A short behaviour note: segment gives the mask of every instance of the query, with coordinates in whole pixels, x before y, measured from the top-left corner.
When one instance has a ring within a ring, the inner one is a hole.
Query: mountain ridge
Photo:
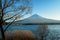
[[[30,17],[23,20],[16,21],[15,23],[44,23],[42,22],[49,23],[60,23],[60,21],[56,20],[55,20],[44,18],[36,14],[35,14],[31,16]]]

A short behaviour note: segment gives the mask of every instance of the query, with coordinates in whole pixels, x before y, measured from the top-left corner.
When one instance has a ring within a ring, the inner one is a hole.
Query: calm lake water
[[[7,30],[29,30],[33,32],[35,35],[37,32],[37,28],[38,30],[39,25],[27,25],[15,26],[11,26],[13,25],[9,26]],[[59,29],[60,31],[60,25],[48,25],[48,30],[51,31],[55,31],[53,30],[58,31],[60,32]],[[2,27],[5,29],[6,27],[7,26]]]
[[[12,26],[9,26],[7,30],[12,30],[10,31],[15,30],[29,30],[35,35],[36,35],[38,31],[37,32],[39,25],[26,25],[14,26],[10,25]],[[55,37],[56,36],[56,39],[55,40],[60,40],[60,39],[57,39],[57,36],[55,35],[60,35],[60,25],[48,25],[48,29],[49,33],[47,39],[49,39],[50,38],[51,40],[51,36]],[[6,25],[4,25],[3,27],[5,30],[6,26]],[[60,36],[59,36],[59,37],[60,37]]]

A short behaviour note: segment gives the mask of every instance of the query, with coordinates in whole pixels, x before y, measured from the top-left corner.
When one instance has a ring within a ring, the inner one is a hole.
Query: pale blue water
[[[11,24],[10,28],[9,26],[7,30],[12,30],[10,31],[15,30],[29,30],[34,34],[35,34],[36,36],[39,25],[26,25],[16,26],[12,26]],[[57,34],[58,35],[60,35],[60,25],[48,25],[48,29],[49,33],[48,32],[47,40],[51,40],[53,36],[55,38],[57,39],[54,40],[60,40],[60,39],[57,38]],[[5,29],[6,26],[4,24],[3,28]]]
[[[38,30],[39,25],[27,25],[15,26],[11,26],[13,25],[9,26],[7,30],[29,30],[33,32],[35,35],[37,32],[37,28]],[[48,25],[48,30],[51,31],[55,31],[53,30],[58,31],[60,32],[60,25]],[[6,26],[2,27],[5,29]]]
[[[10,31],[15,30],[29,30],[33,32],[35,35],[37,33],[38,25],[22,25],[20,26],[9,26],[7,30],[12,30]],[[5,29],[6,26],[2,27]]]

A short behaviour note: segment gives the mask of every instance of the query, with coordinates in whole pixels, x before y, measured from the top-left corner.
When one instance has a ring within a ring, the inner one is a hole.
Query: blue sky
[[[28,17],[34,14],[37,14],[45,18],[57,20],[60,20],[60,0],[31,0],[32,8],[32,13],[25,16],[24,17],[23,19]]]
[[[33,12],[31,13],[36,14],[37,14],[43,17],[50,19],[60,20],[60,0],[31,0],[32,2],[33,8]]]

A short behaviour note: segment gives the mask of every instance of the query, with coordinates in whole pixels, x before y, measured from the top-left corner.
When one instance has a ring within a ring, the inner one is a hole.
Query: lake
[[[40,25],[24,25],[16,26],[10,25],[12,26],[9,26],[7,30],[12,30],[10,31],[15,30],[29,30],[35,35],[37,35],[37,30],[39,26]],[[57,36],[58,38],[57,34],[58,35],[60,35],[60,25],[48,25],[48,29],[49,33],[48,32],[48,37],[45,38],[50,39],[48,38],[53,39],[51,38],[52,36],[55,37],[56,36],[56,40],[57,40]],[[6,26],[6,25],[4,25],[3,27],[5,30]],[[59,38],[59,40],[60,40],[60,39]],[[60,36],[59,36],[59,37],[60,37]]]
[[[12,26],[9,26],[7,30],[29,30],[33,32],[33,33],[36,32],[39,26],[40,25],[24,25],[16,26],[10,25]],[[50,30],[54,30],[59,31],[60,29],[60,25],[48,25],[48,29]],[[6,27],[7,26],[3,26],[4,30]]]

